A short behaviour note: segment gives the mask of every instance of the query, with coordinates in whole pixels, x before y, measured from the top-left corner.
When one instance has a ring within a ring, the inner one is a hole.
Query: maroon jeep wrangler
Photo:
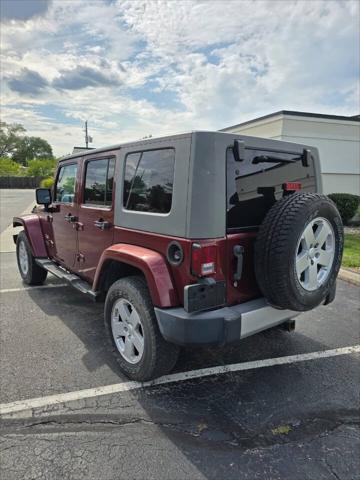
[[[181,345],[224,345],[272,327],[291,323],[298,313],[332,301],[335,295],[336,278],[340,267],[343,247],[343,231],[341,219],[335,205],[321,193],[321,176],[317,150],[303,145],[217,132],[194,132],[186,134],[145,140],[70,155],[59,161],[53,189],[37,189],[36,196],[39,205],[32,214],[14,218],[13,226],[23,225],[24,230],[16,237],[18,266],[24,282],[30,285],[43,284],[49,271],[97,301],[105,300],[105,324],[108,337],[122,372],[132,379],[145,381],[169,372],[175,365]]]

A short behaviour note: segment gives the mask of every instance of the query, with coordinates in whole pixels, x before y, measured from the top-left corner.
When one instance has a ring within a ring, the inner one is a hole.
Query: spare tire
[[[314,308],[322,303],[330,293],[334,286],[341,263],[343,248],[343,228],[340,215],[335,205],[330,199],[323,195],[312,193],[294,193],[283,198],[275,203],[269,211],[260,227],[255,244],[255,271],[258,284],[261,291],[270,304],[278,308],[299,311],[306,311]]]

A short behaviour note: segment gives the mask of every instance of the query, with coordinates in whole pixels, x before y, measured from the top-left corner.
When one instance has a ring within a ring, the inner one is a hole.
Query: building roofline
[[[328,114],[324,114],[309,112],[304,112],[285,110],[279,110],[281,111],[274,112],[257,118],[224,128],[219,131],[223,132],[235,128],[244,126],[249,125],[256,122],[270,118],[280,115],[284,115],[304,117],[309,117],[327,119],[339,120],[355,122],[360,122],[360,115],[348,116],[332,115]]]

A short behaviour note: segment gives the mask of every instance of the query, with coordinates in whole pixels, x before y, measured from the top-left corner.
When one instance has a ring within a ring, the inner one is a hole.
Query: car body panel
[[[39,216],[36,214],[31,214],[27,215],[24,215],[20,217],[13,217],[13,227],[23,226],[31,247],[32,252],[34,256],[40,258],[44,258],[48,256],[48,254],[46,246]],[[14,235],[14,239],[16,242],[17,235]]]
[[[101,272],[108,261],[113,261],[122,262],[139,269],[145,276],[151,297],[154,305],[165,308],[178,305],[179,303],[177,296],[165,258],[159,253],[153,250],[139,246],[119,243],[121,244],[115,244],[105,250],[101,256],[96,272],[93,285],[93,290],[97,291],[100,281]]]

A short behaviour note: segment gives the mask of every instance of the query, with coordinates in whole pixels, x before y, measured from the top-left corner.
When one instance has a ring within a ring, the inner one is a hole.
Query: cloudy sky
[[[83,121],[88,119],[95,147],[143,137],[195,129],[218,129],[278,110],[285,109],[349,115],[359,113],[359,2],[350,0],[256,1],[235,0],[209,1],[171,0],[167,1],[81,0],[0,0],[1,7],[2,79],[2,120],[22,123],[31,135],[41,136],[51,143],[57,156],[70,152],[74,145],[83,145]]]

